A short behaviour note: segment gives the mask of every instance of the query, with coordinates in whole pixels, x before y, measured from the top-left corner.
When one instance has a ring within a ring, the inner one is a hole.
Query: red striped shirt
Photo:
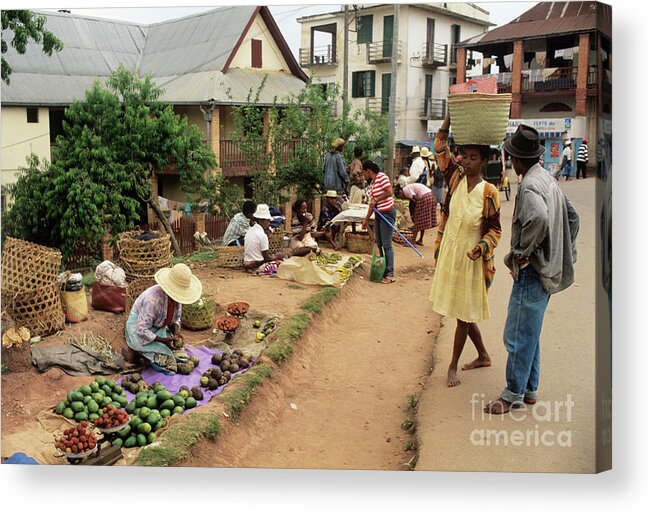
[[[370,196],[377,201],[376,207],[378,211],[383,212],[391,210],[394,206],[393,189],[389,177],[384,173],[380,171],[370,185]],[[377,200],[384,190],[392,193],[388,198],[381,201]]]

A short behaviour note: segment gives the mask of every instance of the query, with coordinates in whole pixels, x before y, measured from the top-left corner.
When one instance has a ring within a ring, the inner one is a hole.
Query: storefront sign
[[[508,125],[507,134],[513,134],[517,129],[520,124],[525,124],[534,128],[540,133],[561,133],[569,131],[572,125],[572,118],[548,118],[546,119],[510,119]]]

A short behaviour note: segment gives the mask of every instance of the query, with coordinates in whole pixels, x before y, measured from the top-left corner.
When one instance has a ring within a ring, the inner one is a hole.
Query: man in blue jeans
[[[516,197],[512,225],[511,250],[505,258],[505,263],[510,270],[514,280],[504,331],[504,341],[508,354],[506,370],[506,386],[499,398],[485,406],[485,412],[493,414],[503,414],[526,403],[535,405],[538,391],[540,367],[540,335],[545,311],[551,295],[569,287],[574,282],[574,264],[576,260],[576,239],[579,228],[578,214],[569,199],[564,195],[555,179],[539,164],[539,158],[545,149],[540,145],[538,132],[529,126],[520,125],[514,135],[504,143],[504,150],[510,155],[513,169],[522,179]]]

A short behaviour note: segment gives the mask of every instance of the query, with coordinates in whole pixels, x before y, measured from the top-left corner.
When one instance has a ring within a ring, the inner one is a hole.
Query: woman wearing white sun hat
[[[181,313],[183,304],[192,304],[200,299],[202,292],[202,284],[185,263],[180,263],[171,268],[163,268],[157,271],[154,277],[157,284],[150,287],[138,296],[132,307],[125,328],[125,337],[129,350],[131,361],[137,352],[148,360],[154,369],[166,373],[175,373],[177,369],[173,343],[179,339]]]

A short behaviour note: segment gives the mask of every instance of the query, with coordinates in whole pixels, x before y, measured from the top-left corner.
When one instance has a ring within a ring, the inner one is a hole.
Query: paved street
[[[561,188],[572,200],[579,212],[581,219],[575,285],[552,297],[546,313],[541,340],[541,378],[538,405],[510,415],[492,417],[483,413],[483,404],[498,397],[505,384],[505,367],[507,355],[501,340],[512,280],[502,260],[509,248],[510,228],[516,188],[510,201],[505,201],[502,193],[502,216],[503,236],[496,253],[497,275],[489,294],[492,318],[479,325],[493,362],[492,367],[460,372],[461,385],[453,388],[446,387],[446,374],[451,354],[456,323],[454,319],[445,319],[435,350],[435,370],[429,378],[419,406],[418,430],[420,453],[417,470],[536,472],[592,472],[595,466],[595,318],[595,177],[563,183]],[[473,344],[468,341],[460,362],[460,366],[476,357]]]

